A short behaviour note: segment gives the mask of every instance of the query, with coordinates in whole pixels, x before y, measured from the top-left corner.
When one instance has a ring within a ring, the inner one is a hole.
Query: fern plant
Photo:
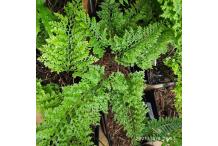
[[[112,110],[115,114],[115,118],[118,123],[122,125],[127,132],[127,136],[131,138],[132,138],[132,143],[134,144],[141,138],[145,121],[148,120],[144,117],[148,111],[147,107],[142,100],[142,97],[144,89],[144,73],[142,72],[137,72],[129,74],[126,78],[122,73],[118,72],[113,74],[112,74],[107,81],[110,85],[108,89],[109,94],[110,98],[110,103],[112,107]]]
[[[147,26],[143,26],[137,25],[137,22],[135,20],[134,27],[131,25],[127,25],[129,21],[136,19],[137,15],[132,15],[132,17],[129,16],[129,12],[136,10],[133,6],[128,11],[124,12],[119,8],[120,4],[110,0],[105,0],[101,5],[102,10],[98,12],[98,17],[99,15],[101,21],[97,22],[93,19],[91,26],[91,30],[92,36],[90,41],[90,45],[93,49],[93,51],[97,56],[102,57],[106,49],[110,48],[112,51],[112,53],[116,55],[116,61],[120,64],[127,66],[132,66],[136,65],[143,69],[147,69],[152,67],[153,61],[159,57],[159,55],[164,53],[168,50],[167,45],[173,41],[173,33],[165,26],[163,22],[156,22],[152,23]]]
[[[58,100],[57,94],[49,94],[49,96],[45,96],[45,88],[42,89],[41,85],[37,83],[38,90],[37,95],[39,99],[38,101],[40,112],[43,108],[44,122],[37,127],[37,143],[43,146],[52,143],[55,145],[78,145],[87,146],[92,145],[90,134],[92,133],[91,125],[99,124],[100,120],[100,110],[107,114],[108,107],[108,103],[110,103],[115,114],[115,118],[117,122],[123,125],[129,137],[133,139],[133,144],[140,139],[143,133],[143,128],[145,125],[145,115],[148,111],[145,105],[142,101],[142,96],[144,88],[143,76],[143,72],[134,73],[129,75],[127,78],[120,72],[112,74],[107,80],[104,80],[104,69],[98,66],[93,66],[83,77],[82,81],[80,83],[64,87],[61,96],[63,100]],[[51,98],[52,97],[53,101],[60,104],[50,107],[46,105],[53,105]]]
[[[159,120],[153,119],[155,120],[148,121],[144,130],[144,138],[150,141],[165,141],[170,138],[172,133],[180,129],[181,129],[182,123],[182,122],[181,118],[160,118]]]
[[[37,110],[43,114],[47,109],[54,108],[60,104],[63,100],[63,96],[62,96],[60,91],[61,91],[60,87],[56,84],[54,84],[42,85],[40,80],[37,80],[36,83],[36,96]]]
[[[89,69],[89,73],[85,74],[84,77],[80,83],[69,86],[63,87],[63,91],[62,94],[64,98],[62,102],[56,107],[52,109],[48,108],[44,113],[44,117],[45,121],[37,127],[37,143],[41,146],[56,145],[73,145],[77,146],[79,145],[84,146],[88,146],[93,145],[90,135],[92,132],[91,125],[95,124],[99,124],[100,118],[99,111],[107,112],[107,107],[108,96],[101,87],[101,83],[100,82],[102,78],[104,71],[101,67],[96,66]],[[46,104],[45,102],[40,104]],[[40,97],[43,98],[44,96]]]
[[[37,10],[36,15],[36,34],[38,34],[41,30],[41,26],[39,25],[43,24],[45,28],[45,29],[50,35],[51,28],[49,24],[49,21],[51,21],[55,19],[54,15],[53,14],[45,5],[44,0],[36,0],[36,12]]]
[[[162,17],[167,21],[168,21],[168,27],[171,27],[174,33],[174,38],[175,36],[174,43],[173,43],[176,48],[175,54],[171,57],[166,58],[165,63],[167,66],[171,67],[174,72],[175,75],[177,75],[178,79],[174,92],[176,93],[175,104],[177,110],[180,114],[181,116],[182,110],[182,0],[158,0],[161,5],[161,7],[163,11]]]
[[[50,21],[54,21],[55,20],[55,16],[53,14],[45,5],[45,4],[44,0],[36,0],[36,47],[38,48],[42,46],[42,45],[46,43],[45,39],[47,39],[51,33],[51,27],[49,23]]]
[[[89,54],[89,51],[87,39],[89,32],[88,28],[89,24],[89,18],[78,2],[74,2],[68,4],[65,9],[66,16],[56,13],[56,16],[59,21],[51,21],[50,24],[52,28],[51,31],[52,33],[47,41],[47,44],[38,49],[42,52],[42,56],[38,59],[42,62],[53,71],[59,73],[65,71],[70,71],[74,72],[74,76],[81,76],[87,69],[86,67],[93,63],[96,59],[95,57]]]
[[[124,11],[121,7],[122,4],[127,5],[127,0],[125,4],[121,1],[117,2],[113,0],[106,0],[101,3],[101,10],[97,12],[100,21],[93,18],[89,18],[83,9],[80,1],[73,1],[67,4],[64,14],[55,14],[57,19],[49,23],[51,27],[51,31],[45,45],[39,48],[42,54],[39,59],[46,66],[54,72],[59,73],[65,71],[72,72],[74,77],[79,76],[83,79],[78,83],[60,88],[59,86],[53,84],[41,85],[40,81],[37,81],[37,106],[38,110],[43,112],[44,122],[37,126],[37,144],[43,146],[54,145],[67,146],[71,145],[76,146],[88,146],[93,145],[91,138],[92,131],[91,126],[100,124],[100,111],[107,113],[109,106],[112,107],[117,123],[123,126],[127,134],[132,140],[132,145],[137,145],[137,141],[141,139],[144,133],[144,127],[148,121],[145,116],[148,111],[142,99],[144,91],[144,71],[125,74],[117,70],[108,76],[104,67],[96,65],[96,61],[102,59],[106,51],[116,57],[109,61],[115,61],[117,66],[128,67],[136,65],[143,70],[151,68],[154,60],[167,51],[167,45],[173,41],[173,32],[167,27],[163,21],[156,22],[152,22],[153,15],[149,13],[150,9],[149,3],[141,8],[138,7],[144,2],[140,1],[135,4],[131,4],[129,8]],[[146,24],[141,24],[140,21],[145,18]],[[143,15],[148,14],[148,16]]]
[[[129,12],[134,11],[136,7],[132,6],[127,12],[122,12],[119,4],[112,0],[105,0],[101,5],[101,9],[98,13],[100,20],[97,22],[94,17],[91,21],[82,9],[82,6],[76,2],[69,4],[66,8],[66,16],[55,14],[61,20],[51,22],[52,30],[52,34],[47,41],[47,44],[40,48],[42,55],[39,60],[43,62],[48,67],[54,71],[58,72],[67,71],[73,71],[75,76],[82,74],[83,70],[98,59],[102,57],[104,53],[108,48],[112,50],[112,53],[116,55],[116,62],[125,66],[131,66],[136,65],[144,69],[151,68],[154,60],[167,51],[167,45],[172,42],[172,32],[165,26],[163,22],[156,22],[146,26],[138,26],[136,21],[133,26],[127,25],[131,18],[133,21],[138,16],[136,15],[129,17]],[[91,49],[93,50],[94,56],[89,54]],[[90,40],[86,41],[88,37]]]

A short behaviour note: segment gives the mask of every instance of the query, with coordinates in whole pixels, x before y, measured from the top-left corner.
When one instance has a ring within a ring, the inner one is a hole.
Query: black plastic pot
[[[154,94],[154,90],[150,90],[146,91],[145,89],[144,94],[144,98],[143,98],[145,103],[147,103],[147,105],[150,110],[150,111],[147,116],[151,118],[149,119],[155,119],[153,118],[158,119],[159,117],[157,108]],[[151,83],[150,80],[151,82],[150,76],[149,76],[147,71],[145,71],[145,82],[146,80],[147,84],[151,84]]]
[[[93,139],[92,140],[96,146],[99,146],[100,141],[99,140],[99,129],[101,125],[101,127],[103,132],[107,139],[108,140],[109,146],[112,146],[112,141],[110,137],[110,134],[109,133],[106,125],[107,121],[105,117],[105,114],[102,112],[100,112],[101,116],[100,125],[95,126],[94,131]]]
[[[93,130],[93,134],[91,135],[92,139],[92,143],[93,141],[94,145],[99,146],[98,142],[99,136],[99,126],[97,125],[98,126],[93,126],[92,128]]]

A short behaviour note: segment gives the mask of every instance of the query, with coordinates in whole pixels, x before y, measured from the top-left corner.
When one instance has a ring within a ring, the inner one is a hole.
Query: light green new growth
[[[47,109],[44,114],[45,116],[45,120],[42,124],[37,127],[37,141],[38,145],[43,146],[47,146],[51,143],[57,146],[67,145],[78,146],[88,146],[93,145],[90,135],[92,131],[91,125],[99,124],[100,118],[99,111],[107,112],[108,102],[108,97],[101,86],[101,81],[104,72],[102,68],[96,66],[89,69],[89,73],[87,73],[79,84],[75,84],[70,86],[63,87],[63,91],[62,96],[63,94],[64,99],[58,106],[52,109]]]
[[[60,21],[54,21],[50,22],[52,28],[51,30],[52,34],[51,34],[49,39],[47,39],[47,44],[40,48],[42,55],[39,59],[42,62],[53,71],[57,72],[57,73],[65,71],[73,71],[75,76],[82,76],[82,73],[86,71],[88,66],[96,60],[93,56],[89,54],[90,49],[88,47],[87,37],[89,36],[89,31],[88,29],[90,21],[87,15],[80,5],[80,3],[74,2],[68,4],[65,9],[66,15],[64,16],[60,14],[55,14]]]
[[[92,37],[90,41],[90,45],[93,49],[94,53],[102,58],[104,52],[106,48],[110,48],[113,54],[116,54],[116,61],[121,64],[125,66],[131,66],[138,65],[140,68],[145,69],[151,68],[154,60],[156,60],[159,56],[167,51],[168,47],[167,45],[173,41],[173,32],[165,26],[163,22],[154,22],[147,26],[141,26],[137,25],[137,20],[141,20],[138,17],[141,15],[130,15],[130,12],[135,11],[136,8],[133,6],[128,10],[130,11],[122,12],[118,3],[112,2],[109,0],[105,0],[101,5],[102,10],[97,15],[102,19],[97,23],[94,19],[91,28]],[[126,25],[130,22],[135,22],[130,25]]]
[[[101,20],[97,23],[94,18],[91,21],[78,3],[68,4],[65,10],[66,12],[66,16],[56,14],[60,21],[51,21],[52,30],[52,34],[47,41],[47,44],[40,48],[42,55],[39,59],[42,62],[53,71],[59,72],[66,71],[73,71],[75,76],[82,76],[83,71],[86,71],[88,66],[98,59],[102,57],[106,49],[110,48],[115,55],[116,53],[116,58],[117,62],[125,66],[129,66],[138,65],[140,68],[145,69],[151,68],[154,60],[167,51],[167,45],[172,42],[173,33],[164,26],[163,22],[155,22],[145,27],[137,26],[137,21],[140,20],[139,15],[130,15],[130,12],[137,10],[138,5],[133,5],[128,11],[124,12],[119,8],[120,4],[109,0],[105,0],[101,5],[102,10],[97,13]],[[90,49],[92,48],[95,57],[90,54]],[[142,9],[142,14],[147,13],[145,9]],[[134,22],[132,25],[127,25],[129,21]],[[90,37],[89,41],[86,40]]]
[[[110,76],[109,81],[111,86],[110,87],[111,89],[109,90],[111,103],[112,106],[112,110],[115,114],[115,118],[118,123],[122,125],[127,132],[127,136],[131,137],[133,141],[131,141],[135,144],[137,139],[138,141],[142,136],[143,129],[145,122],[146,121],[145,116],[148,111],[148,110],[144,103],[142,98],[144,89],[144,73],[142,72],[137,72],[129,74],[126,78],[122,73],[118,72]]]

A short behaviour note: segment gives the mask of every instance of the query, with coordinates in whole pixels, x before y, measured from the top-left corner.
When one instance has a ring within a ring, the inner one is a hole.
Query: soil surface
[[[115,57],[114,53],[113,55],[110,50],[108,50],[101,59],[94,63],[95,64],[100,65],[105,67],[105,76],[108,77],[114,72],[118,72],[119,71],[123,73],[125,75],[129,75],[127,74],[131,71],[128,68],[118,64],[114,59]]]
[[[158,116],[163,117],[171,117],[178,116],[178,114],[174,105],[175,94],[173,91],[173,87],[170,87],[166,88],[162,88],[154,90],[154,96],[158,113]],[[151,84],[158,84],[163,83],[176,82],[176,77],[171,69],[165,65],[164,64],[163,62],[164,56],[161,56],[160,59],[157,60],[157,62],[156,66],[151,69],[147,71],[147,75],[148,83]]]
[[[123,126],[120,125],[115,122],[114,115],[110,109],[109,112],[106,116],[107,121],[106,126],[107,129],[110,136],[110,141],[111,139],[112,146],[132,146],[131,143],[131,139],[126,136],[126,132],[124,131]]]
[[[162,88],[164,89],[159,89],[154,91],[155,98],[157,107],[158,115],[161,117],[173,117],[178,116],[178,113],[176,111],[176,107],[175,109],[174,103],[175,93],[170,89]]]

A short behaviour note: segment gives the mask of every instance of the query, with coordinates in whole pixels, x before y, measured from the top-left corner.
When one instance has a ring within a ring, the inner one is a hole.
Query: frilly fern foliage
[[[159,55],[165,53],[168,49],[167,45],[172,42],[173,33],[167,28],[163,22],[155,22],[145,26],[141,26],[137,24],[137,21],[141,19],[140,14],[142,17],[144,13],[149,13],[144,9],[140,10],[137,4],[132,6],[125,12],[120,8],[120,4],[112,0],[106,0],[101,3],[101,11],[96,12],[101,20],[97,22],[94,17],[91,21],[77,2],[68,5],[65,9],[66,15],[64,16],[57,14],[56,15],[60,21],[51,21],[52,30],[52,34],[47,41],[47,44],[40,48],[42,55],[39,60],[54,71],[58,72],[67,71],[73,71],[75,76],[81,76],[82,72],[87,69],[87,67],[98,59],[102,57],[106,49],[111,49],[113,54],[115,54],[117,62],[125,66],[130,66],[137,65],[143,69],[151,68],[153,61],[159,57]],[[136,11],[134,15],[129,16],[131,11]],[[94,56],[90,54],[91,49],[93,50]],[[132,25],[126,25],[133,20]],[[86,41],[88,37],[90,41]]]
[[[144,79],[143,81],[144,76],[143,72],[138,72],[129,74],[126,78],[122,73],[118,72],[116,73],[115,73],[109,77],[110,87],[109,94],[110,92],[110,98],[112,109],[112,110],[115,114],[115,118],[118,123],[122,125],[127,132],[127,136],[131,137],[133,141],[132,142],[134,143],[141,138],[143,129],[145,122],[146,121],[145,116],[148,111],[147,107],[146,106],[142,100],[142,97],[144,89]]]
[[[130,4],[130,8],[125,10],[125,15],[127,22],[126,20],[126,25],[130,26],[131,24],[131,27],[135,27],[135,24],[139,24],[145,26],[153,19],[154,13],[152,9],[152,0],[139,0],[135,1],[136,2]],[[140,23],[140,21],[142,22],[144,23]]]
[[[81,76],[82,73],[87,70],[87,67],[95,61],[95,58],[91,55],[89,53],[88,43],[87,38],[89,34],[89,29],[88,31],[89,23],[89,18],[78,2],[74,2],[68,4],[65,9],[66,15],[62,15],[57,13],[55,15],[59,21],[51,21],[50,23],[52,28],[51,31],[52,33],[47,41],[47,44],[40,48],[42,55],[39,59],[42,62],[53,71],[57,72],[57,73],[65,71],[73,71],[75,76]]]
[[[122,64],[126,66],[132,66],[136,65],[145,70],[151,68],[154,60],[158,58],[161,54],[166,53],[167,49],[168,51],[167,45],[172,41],[171,39],[172,35],[170,31],[166,29],[166,28],[163,24],[159,23],[154,23],[152,24],[151,24],[145,28],[140,27],[139,26],[137,30],[129,29],[131,30],[125,32],[124,36],[122,38],[118,37],[114,37],[114,42],[112,46],[112,51],[120,50],[117,54],[117,61]]]
[[[128,11],[123,12],[120,8],[120,4],[110,0],[105,0],[101,5],[101,10],[97,13],[100,18],[100,22],[93,21],[94,23],[91,28],[91,32],[92,36],[90,41],[93,51],[96,55],[102,56],[106,49],[110,48],[112,51],[112,53],[116,55],[116,61],[121,64],[125,66],[132,66],[137,65],[143,69],[147,69],[152,67],[153,61],[159,57],[159,56],[167,51],[169,43],[173,42],[173,32],[165,26],[164,22],[154,22],[146,26],[141,26],[137,24],[137,20],[140,20],[139,15],[130,15],[130,12],[136,11],[134,6],[130,7]],[[126,25],[130,22],[135,22],[128,25]]]
[[[96,66],[92,66],[86,74],[85,73],[82,80],[80,83],[63,87],[63,91],[59,97],[63,97],[62,100],[58,100],[57,104],[51,108],[47,107],[47,109],[43,111],[44,119],[45,119],[43,123],[37,127],[37,143],[43,146],[49,145],[49,143],[53,143],[56,145],[78,145],[87,146],[92,145],[90,134],[92,133],[91,125],[99,124],[100,120],[100,111],[107,113],[108,107],[108,103],[112,104],[112,109],[115,114],[115,118],[118,123],[124,126],[128,136],[132,138],[134,143],[142,137],[143,133],[143,128],[146,122],[145,115],[148,111],[145,105],[142,101],[142,97],[144,88],[143,72],[139,72],[130,74],[126,78],[122,73],[118,72],[113,74],[106,80],[104,80],[104,72],[103,68]],[[37,96],[47,99],[49,98],[56,99],[58,94],[49,94],[49,96],[45,96],[45,90],[43,90],[41,85],[37,82]],[[47,100],[38,100],[38,104],[41,105],[40,108],[47,106]]]
[[[181,43],[182,29],[181,30],[182,26],[182,0],[158,0],[161,5],[161,7],[163,11],[162,17],[169,20],[172,23],[168,24],[171,25],[173,30],[174,30],[175,34],[176,37],[178,42],[176,42],[176,45],[181,47]]]
[[[91,125],[98,124],[100,120],[100,116],[99,111],[107,112],[108,95],[104,92],[104,88],[101,88],[101,80],[104,72],[102,68],[96,66],[89,69],[89,73],[86,75],[84,77],[80,83],[69,86],[63,87],[63,91],[62,96],[63,94],[64,99],[58,106],[52,109],[47,109],[44,113],[44,117],[45,121],[37,127],[37,143],[41,146],[47,146],[51,144],[58,146],[60,145],[87,146],[93,145],[90,135],[92,132]]]
[[[63,98],[60,91],[61,91],[60,87],[56,84],[41,85],[41,84],[40,80],[37,80],[36,83],[36,96],[37,110],[42,113],[48,109],[53,108],[54,108],[60,104],[63,100]]]
[[[74,0],[66,6],[64,14],[55,14],[56,20],[49,23],[51,27],[51,31],[45,45],[39,48],[42,54],[39,59],[45,66],[58,73],[65,71],[72,72],[74,77],[77,76],[81,77],[81,81],[77,83],[60,88],[58,85],[53,84],[43,85],[37,80],[37,109],[43,113],[44,122],[37,126],[37,144],[40,146],[46,146],[50,145],[59,146],[88,146],[93,145],[91,138],[92,130],[91,126],[100,124],[100,111],[107,113],[108,107],[112,107],[115,119],[117,123],[123,126],[128,136],[132,139],[132,143],[136,145],[138,140],[142,138],[144,133],[149,134],[150,138],[154,137],[163,138],[163,133],[177,126],[178,125],[166,125],[170,122],[170,119],[148,122],[145,116],[148,110],[145,104],[142,100],[145,86],[144,79],[144,71],[124,74],[118,71],[113,73],[108,77],[105,72],[104,68],[96,65],[96,61],[102,58],[106,51],[111,53],[115,57],[116,65],[124,67],[128,67],[136,65],[144,70],[151,68],[153,61],[157,59],[160,55],[166,52],[168,48],[168,44],[173,42],[173,33],[163,21],[154,21],[149,2],[144,5],[142,0],[130,5],[127,10],[124,10],[121,5],[127,5],[128,1],[120,0],[118,3],[113,0],[104,0],[101,4],[101,10],[97,12],[99,20],[93,18],[89,18],[82,7],[81,1]],[[162,131],[158,133],[152,129],[155,128]],[[144,19],[145,25],[139,22]]]

